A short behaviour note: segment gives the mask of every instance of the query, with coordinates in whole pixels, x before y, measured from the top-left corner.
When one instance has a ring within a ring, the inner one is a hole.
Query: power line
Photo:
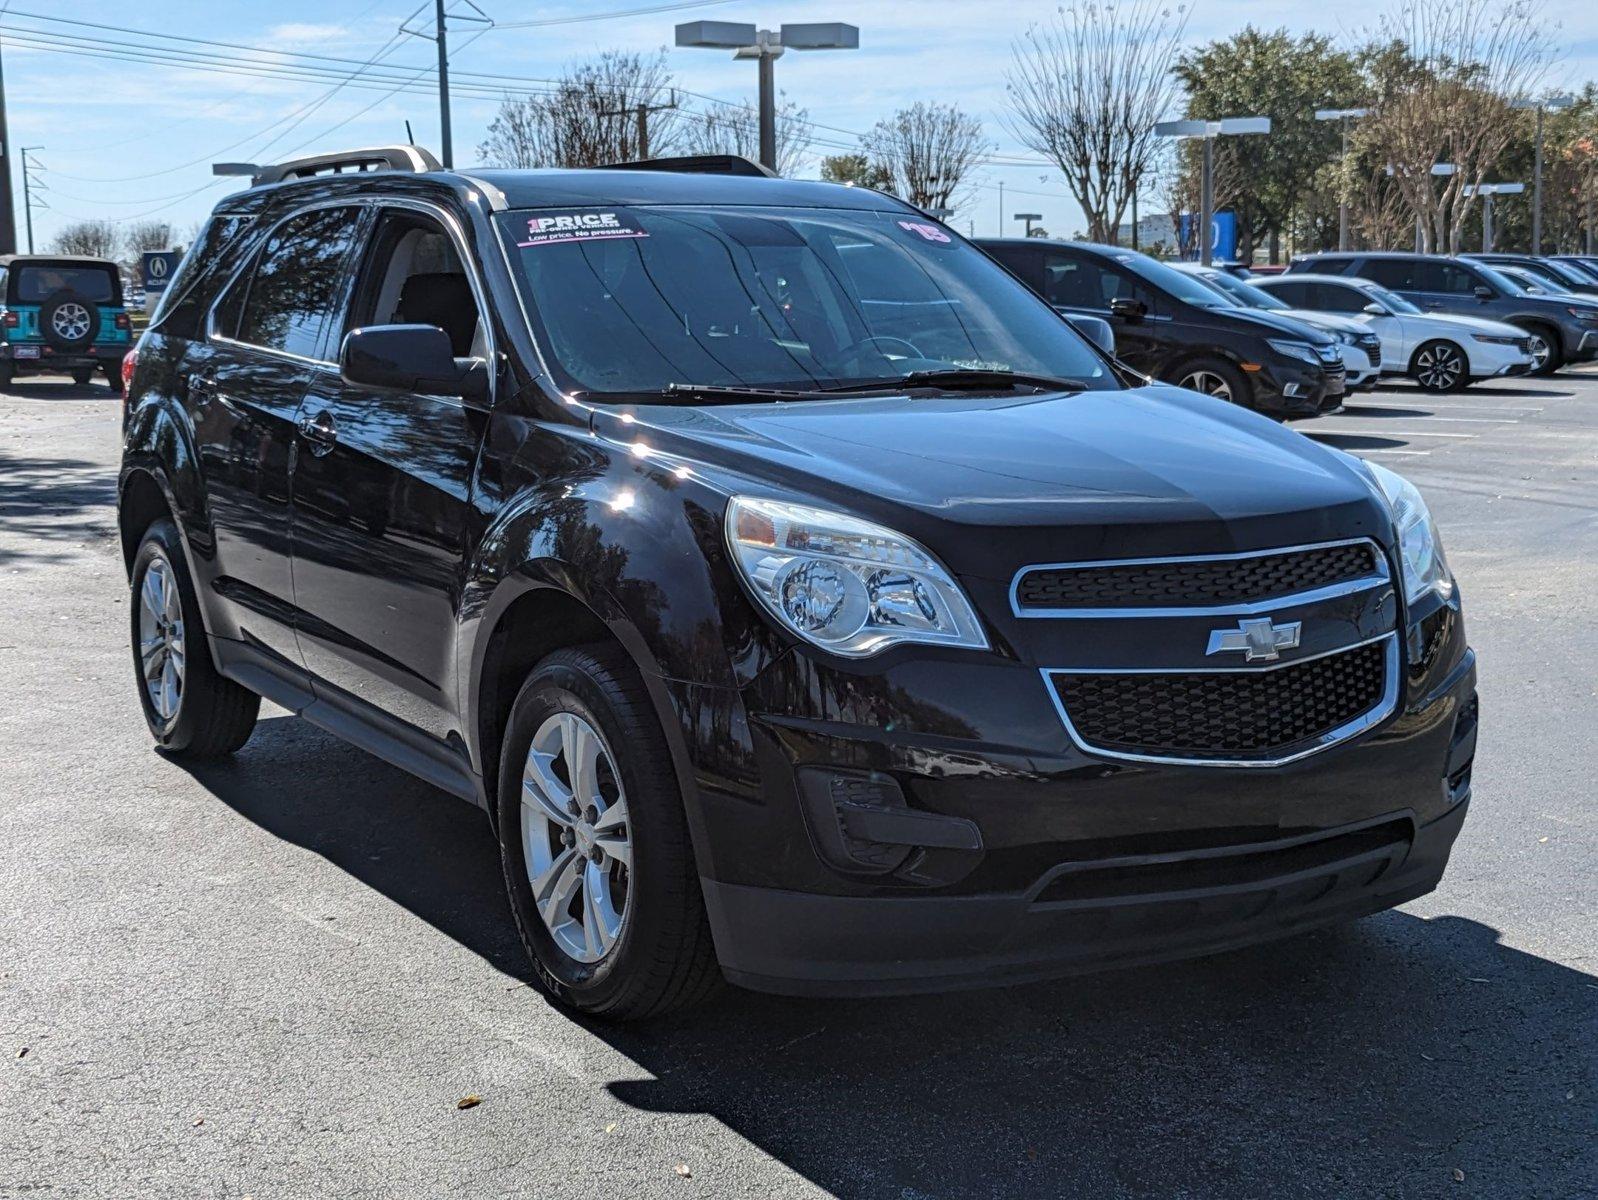
[[[496,23],[495,29],[510,29],[557,26],[663,13],[691,9],[723,5],[733,0],[692,0],[686,3],[672,3],[592,14],[502,23]]]

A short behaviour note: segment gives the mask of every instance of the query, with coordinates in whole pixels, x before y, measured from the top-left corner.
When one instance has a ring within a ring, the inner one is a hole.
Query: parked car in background
[[[1498,263],[1493,266],[1499,274],[1520,286],[1522,290],[1531,294],[1560,296],[1576,294],[1561,282],[1550,276],[1517,265]]]
[[[1346,391],[1351,393],[1373,385],[1381,375],[1382,357],[1380,338],[1369,326],[1358,319],[1310,310],[1294,308],[1281,299],[1228,272],[1196,263],[1176,263],[1174,267],[1207,283],[1242,307],[1275,312],[1326,332],[1338,342],[1345,369]]]
[[[1570,265],[1545,257],[1492,252],[1460,255],[1464,258],[1486,263],[1495,268],[1513,266],[1561,285],[1568,291],[1588,295],[1598,295],[1598,280],[1590,279],[1584,272]]]
[[[0,387],[8,386],[14,378],[40,374],[69,375],[76,384],[87,384],[99,368],[115,392],[122,388],[121,363],[131,344],[131,322],[124,306],[119,269],[115,263],[99,258],[63,255],[11,255],[0,257]]]
[[[1256,282],[1258,287],[1294,307],[1335,314],[1363,321],[1381,338],[1383,373],[1409,375],[1426,391],[1452,392],[1475,380],[1530,373],[1534,365],[1531,336],[1513,325],[1478,318],[1426,313],[1396,293],[1361,277],[1313,275],[1296,272]]]
[[[1584,276],[1598,282],[1598,256],[1580,255],[1556,255],[1550,256],[1553,260],[1566,264],[1582,272]]]
[[[1141,373],[1282,418],[1314,416],[1339,406],[1346,384],[1339,344],[1328,334],[1274,313],[1242,308],[1201,281],[1141,253],[1118,247],[1037,238],[978,239],[977,243],[1062,314],[1083,313],[1107,319],[1114,331],[1117,358]]]
[[[1365,277],[1389,289],[1428,312],[1476,317],[1513,324],[1531,336],[1535,374],[1550,374],[1566,362],[1582,362],[1598,357],[1598,298],[1537,295],[1527,293],[1498,274],[1489,264],[1463,258],[1392,252],[1321,253],[1293,261],[1288,272]]]
[[[1286,270],[1286,264],[1263,264],[1251,267],[1249,273],[1251,276],[1274,275],[1282,273]]]

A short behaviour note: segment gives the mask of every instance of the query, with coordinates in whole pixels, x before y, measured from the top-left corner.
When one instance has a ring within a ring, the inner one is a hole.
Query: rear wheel
[[[93,368],[82,368],[72,370],[70,374],[73,381],[76,385],[83,386],[89,384],[93,377]]]
[[[140,700],[149,729],[162,749],[185,758],[206,758],[229,754],[247,742],[258,716],[259,697],[219,674],[211,661],[194,589],[186,568],[178,530],[169,518],[153,523],[140,543],[132,573],[131,639]]]
[[[557,650],[533,669],[512,707],[500,760],[498,820],[504,874],[515,920],[541,990],[558,1002],[586,1013],[618,1020],[646,1018],[695,1003],[713,991],[720,981],[680,796],[665,741],[636,669],[621,651],[606,646]]]
[[[1464,352],[1454,343],[1439,340],[1426,343],[1417,349],[1410,365],[1410,373],[1420,387],[1427,392],[1444,393],[1460,390],[1469,383],[1469,367]]]
[[[1178,386],[1246,407],[1252,407],[1252,390],[1247,380],[1239,370],[1230,363],[1218,358],[1202,358],[1185,363],[1176,369],[1170,381]]]

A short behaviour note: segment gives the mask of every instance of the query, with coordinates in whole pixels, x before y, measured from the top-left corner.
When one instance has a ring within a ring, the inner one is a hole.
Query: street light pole
[[[1483,220],[1482,253],[1490,253],[1493,248],[1493,205],[1495,196],[1517,194],[1524,192],[1524,183],[1493,183],[1467,186],[1464,193],[1470,197],[1481,196],[1483,200]]]
[[[1339,251],[1347,251],[1350,247],[1350,224],[1347,191],[1350,121],[1366,116],[1370,111],[1366,108],[1351,108],[1347,109],[1322,109],[1315,112],[1316,121],[1337,120],[1341,123],[1342,142],[1341,161],[1341,178],[1339,182]]]
[[[1541,254],[1542,212],[1542,188],[1544,153],[1544,113],[1546,109],[1563,109],[1571,107],[1575,101],[1571,95],[1561,95],[1539,100],[1524,99],[1511,102],[1511,107],[1519,109],[1535,108],[1535,139],[1531,252],[1534,256]]]
[[[1012,218],[1016,220],[1021,220],[1025,222],[1025,236],[1029,238],[1032,236],[1032,226],[1034,221],[1041,221],[1043,214],[1035,213],[1015,213]]]
[[[784,24],[776,31],[759,29],[752,23],[716,21],[699,21],[676,25],[675,44],[679,47],[733,49],[735,59],[758,59],[758,117],[759,161],[769,170],[775,172],[777,163],[775,112],[776,97],[774,63],[786,50],[856,49],[859,45],[859,28],[841,22]]]
[[[1203,138],[1201,185],[1201,227],[1199,231],[1201,262],[1209,266],[1213,256],[1212,224],[1213,218],[1213,143],[1217,137],[1231,135],[1268,134],[1271,130],[1271,119],[1266,116],[1215,120],[1181,120],[1155,123],[1155,136],[1179,138]]]
[[[446,28],[445,0],[435,0],[436,14],[436,41],[438,61],[437,71],[441,128],[440,143],[442,165],[447,169],[453,169],[451,118],[449,100],[447,35]]]

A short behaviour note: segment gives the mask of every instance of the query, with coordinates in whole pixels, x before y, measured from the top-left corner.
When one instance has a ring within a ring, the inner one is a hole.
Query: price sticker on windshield
[[[557,212],[544,211],[528,219],[526,238],[516,243],[518,247],[525,248],[565,243],[648,237],[648,233],[627,212],[614,210],[577,210]]]
[[[931,243],[952,244],[952,239],[945,231],[935,224],[928,222],[920,222],[900,219],[897,223],[900,228],[917,235],[923,240]]]

